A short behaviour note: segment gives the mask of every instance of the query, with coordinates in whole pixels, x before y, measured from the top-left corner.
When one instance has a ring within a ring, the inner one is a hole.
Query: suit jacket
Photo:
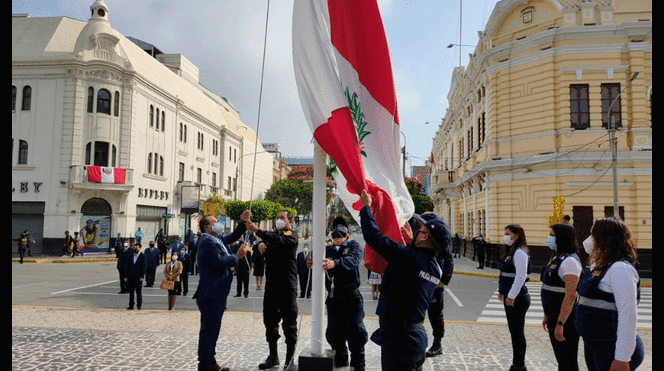
[[[135,260],[134,258],[134,254],[130,253],[126,255],[126,267],[125,276],[129,279],[134,279],[145,278],[145,275],[147,267],[147,259],[144,253],[140,252]]]
[[[196,260],[198,264],[199,278],[199,283],[196,292],[193,297],[198,300],[216,300],[221,299],[225,302],[230,290],[233,277],[230,267],[237,267],[239,263],[239,259],[236,255],[232,253],[229,247],[231,243],[239,239],[246,230],[245,223],[239,223],[231,235],[217,237],[207,233],[202,233],[196,244],[197,254]]]

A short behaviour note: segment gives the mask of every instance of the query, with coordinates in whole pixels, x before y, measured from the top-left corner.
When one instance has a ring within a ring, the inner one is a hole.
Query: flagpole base
[[[323,351],[323,354],[312,354],[311,348],[307,348],[300,353],[298,361],[298,371],[334,371],[334,359],[335,351],[331,349],[327,349]]]

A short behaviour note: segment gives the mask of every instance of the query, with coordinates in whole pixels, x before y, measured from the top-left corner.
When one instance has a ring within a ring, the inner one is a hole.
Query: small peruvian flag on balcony
[[[121,168],[108,167],[92,166],[87,166],[87,174],[88,182],[102,183],[125,184],[125,169]]]

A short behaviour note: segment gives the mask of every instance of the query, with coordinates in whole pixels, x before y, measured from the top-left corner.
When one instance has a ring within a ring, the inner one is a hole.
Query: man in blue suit
[[[142,305],[142,288],[147,268],[147,259],[145,254],[141,253],[141,243],[135,243],[134,246],[133,253],[127,252],[126,261],[125,281],[130,294],[128,310],[134,310],[134,304],[135,302],[138,310],[140,310]],[[136,302],[134,300],[134,293],[136,293]]]
[[[226,303],[232,282],[233,275],[230,269],[238,266],[239,260],[244,258],[247,250],[239,249],[234,255],[228,247],[243,235],[246,230],[245,224],[252,214],[246,210],[241,217],[241,221],[230,235],[222,236],[224,228],[214,216],[205,216],[200,221],[199,227],[202,233],[197,243],[197,258],[199,274],[199,285],[193,297],[195,299],[201,315],[201,322],[199,334],[198,357],[198,371],[218,371],[229,370],[218,365],[215,358],[215,349],[219,334],[223,314],[226,308]]]

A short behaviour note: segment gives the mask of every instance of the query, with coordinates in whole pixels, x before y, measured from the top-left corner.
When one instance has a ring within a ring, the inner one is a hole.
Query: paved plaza
[[[197,333],[199,328],[199,312],[189,310],[146,310],[136,311],[100,309],[58,308],[12,305],[12,369],[24,371],[39,370],[129,371],[150,370],[196,370]],[[427,359],[424,370],[508,370],[511,359],[511,350],[508,330],[506,325],[451,321],[447,321],[442,356]],[[268,353],[261,313],[227,312],[224,316],[221,334],[217,346],[217,362],[236,371],[255,370]],[[526,326],[528,346],[526,364],[531,371],[556,370],[556,363],[547,337],[540,326]],[[301,315],[298,320],[301,333],[297,354],[310,346],[310,315]],[[652,370],[652,330],[640,330],[646,349],[646,358],[640,370]],[[367,347],[367,370],[380,370],[380,348],[370,341]],[[369,317],[364,320],[370,334],[378,327],[377,317]],[[282,340],[279,345],[282,360],[285,353],[285,346]],[[583,364],[583,356],[580,351],[579,359]]]

